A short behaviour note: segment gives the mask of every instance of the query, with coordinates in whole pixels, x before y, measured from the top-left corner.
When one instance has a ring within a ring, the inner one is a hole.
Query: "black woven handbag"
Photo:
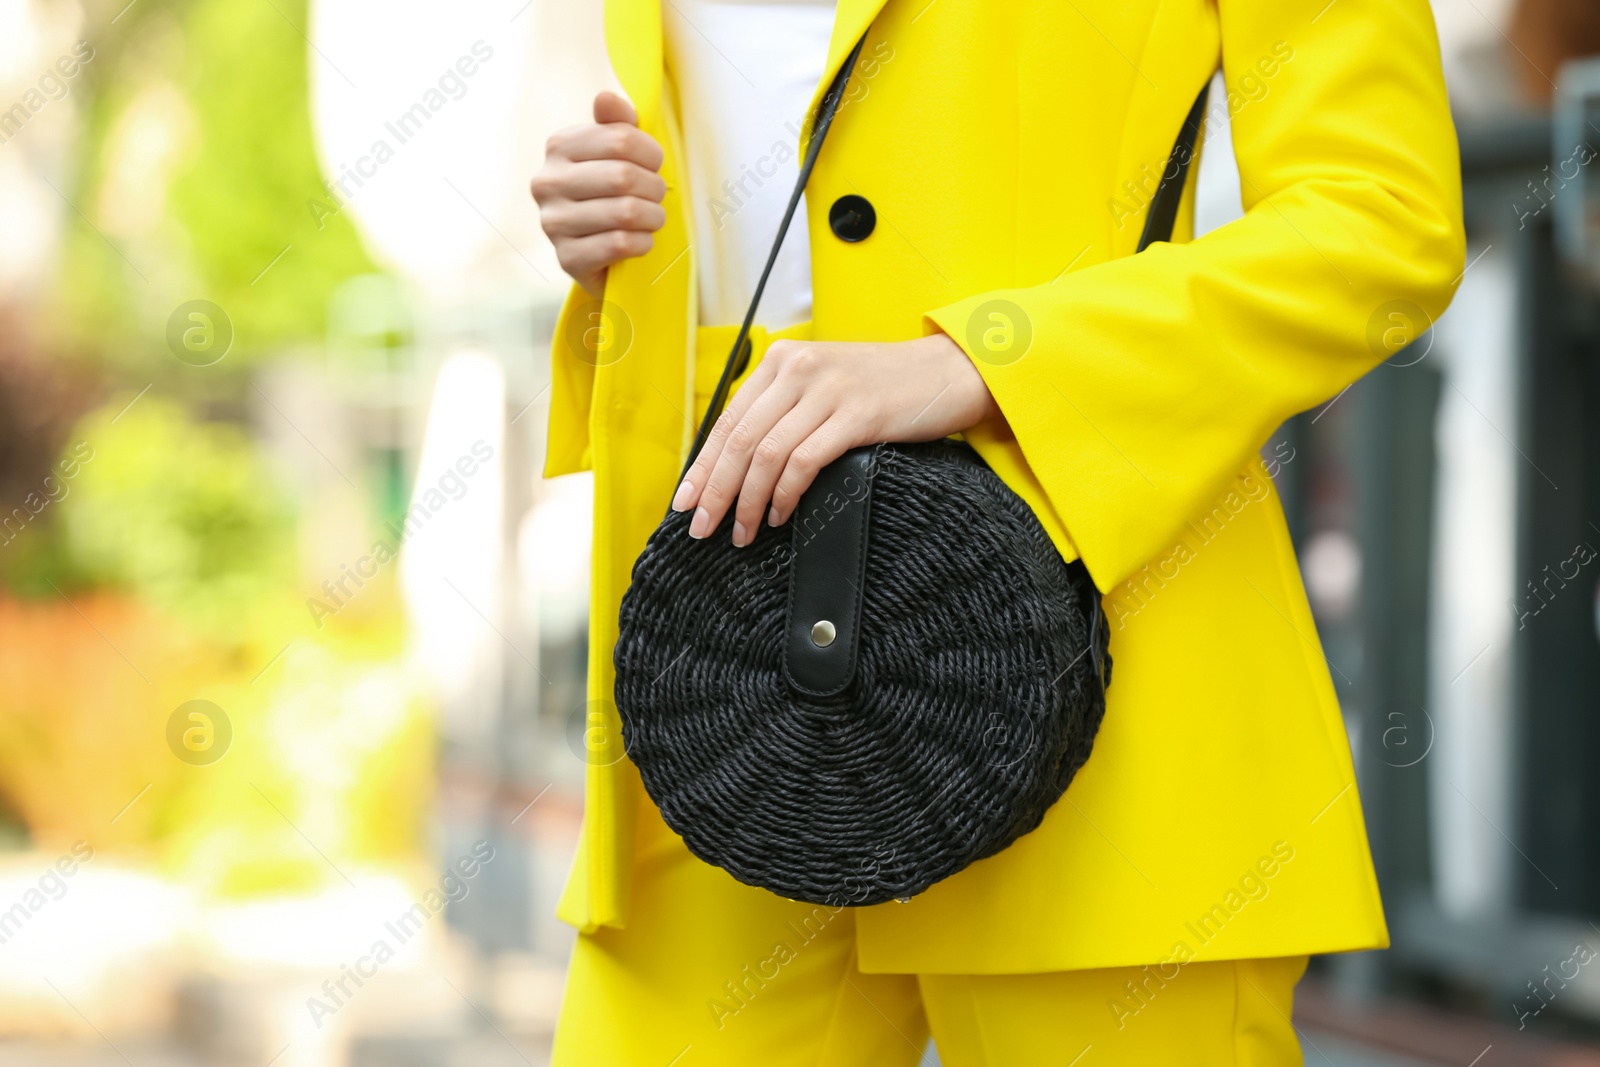
[[[913,895],[1034,830],[1090,755],[1110,680],[1109,631],[1097,592],[1082,562],[1066,564],[1029,507],[964,443],[948,440],[857,448],[823,470],[785,527],[761,526],[750,546],[735,549],[730,538],[733,508],[712,537],[689,538],[690,513],[669,512],[637,561],[621,607],[615,691],[627,752],[664,819],[698,858],[787,898],[833,906],[876,904]],[[861,48],[859,43],[824,96],[788,210],[689,458],[699,453],[747,356],[746,340],[765,283]],[[1201,91],[1162,177],[1139,248],[1169,238],[1206,98]]]

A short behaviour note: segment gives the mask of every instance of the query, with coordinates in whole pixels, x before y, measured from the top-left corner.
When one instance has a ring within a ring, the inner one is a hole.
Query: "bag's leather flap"
[[[841,693],[853,679],[858,646],[871,508],[872,486],[877,467],[879,445],[854,449],[822,470],[803,496],[799,507],[790,519],[792,552],[786,638],[785,670],[790,684],[804,693],[821,697]]]

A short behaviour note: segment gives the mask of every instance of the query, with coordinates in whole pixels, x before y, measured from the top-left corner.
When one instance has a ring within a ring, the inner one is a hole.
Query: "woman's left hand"
[[[671,503],[675,511],[696,510],[688,533],[701,539],[715,530],[736,499],[733,544],[749,545],[765,512],[771,526],[785,523],[820,469],[854,447],[882,442],[914,442],[936,440],[971,427],[999,412],[979,373],[959,346],[942,332],[911,341],[878,343],[775,341],[726,408]]]

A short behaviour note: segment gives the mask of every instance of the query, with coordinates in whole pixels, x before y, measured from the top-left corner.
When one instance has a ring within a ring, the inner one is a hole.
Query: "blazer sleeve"
[[[589,426],[596,366],[582,347],[584,331],[594,303],[582,288],[573,284],[559,314],[551,340],[551,396],[548,423],[544,477],[549,478],[592,469]]]
[[[1142,253],[1088,266],[1048,284],[980,293],[927,313],[925,326],[942,330],[968,351],[1099,588],[1107,592],[1174,542],[1185,522],[1211,506],[1285,418],[1330,399],[1389,354],[1381,340],[1390,324],[1422,318],[1419,333],[1446,307],[1463,270],[1464,246],[1458,154],[1430,7],[1422,0],[1239,0],[1218,0],[1224,75],[1233,88],[1276,46],[1296,51],[1260,96],[1232,114],[1232,138],[1241,178],[1245,217],[1185,244],[1156,244]],[[1011,300],[1032,325],[1032,345],[1021,359],[1003,365],[987,361],[969,348],[967,324],[984,302]]]

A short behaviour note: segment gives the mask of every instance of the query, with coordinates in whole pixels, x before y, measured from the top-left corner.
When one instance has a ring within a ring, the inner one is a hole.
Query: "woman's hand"
[[[854,447],[873,443],[930,441],[967,429],[999,412],[984,382],[964,352],[947,335],[940,333],[907,342],[859,343],[776,341],[729,403],[672,501],[674,511],[697,509],[688,533],[699,539],[711,534],[737,499],[733,540],[736,547],[751,543],[764,512],[773,526],[786,522],[820,469]]]
[[[658,172],[663,160],[662,146],[637,127],[637,115],[632,105],[612,92],[600,92],[593,103],[594,124],[572,127],[556,133],[548,140],[545,164],[530,182],[530,191],[539,205],[542,227],[554,246],[561,266],[592,298],[602,298],[608,266],[623,259],[646,254],[653,245],[653,232],[663,226],[666,216],[661,204],[667,187]]]

